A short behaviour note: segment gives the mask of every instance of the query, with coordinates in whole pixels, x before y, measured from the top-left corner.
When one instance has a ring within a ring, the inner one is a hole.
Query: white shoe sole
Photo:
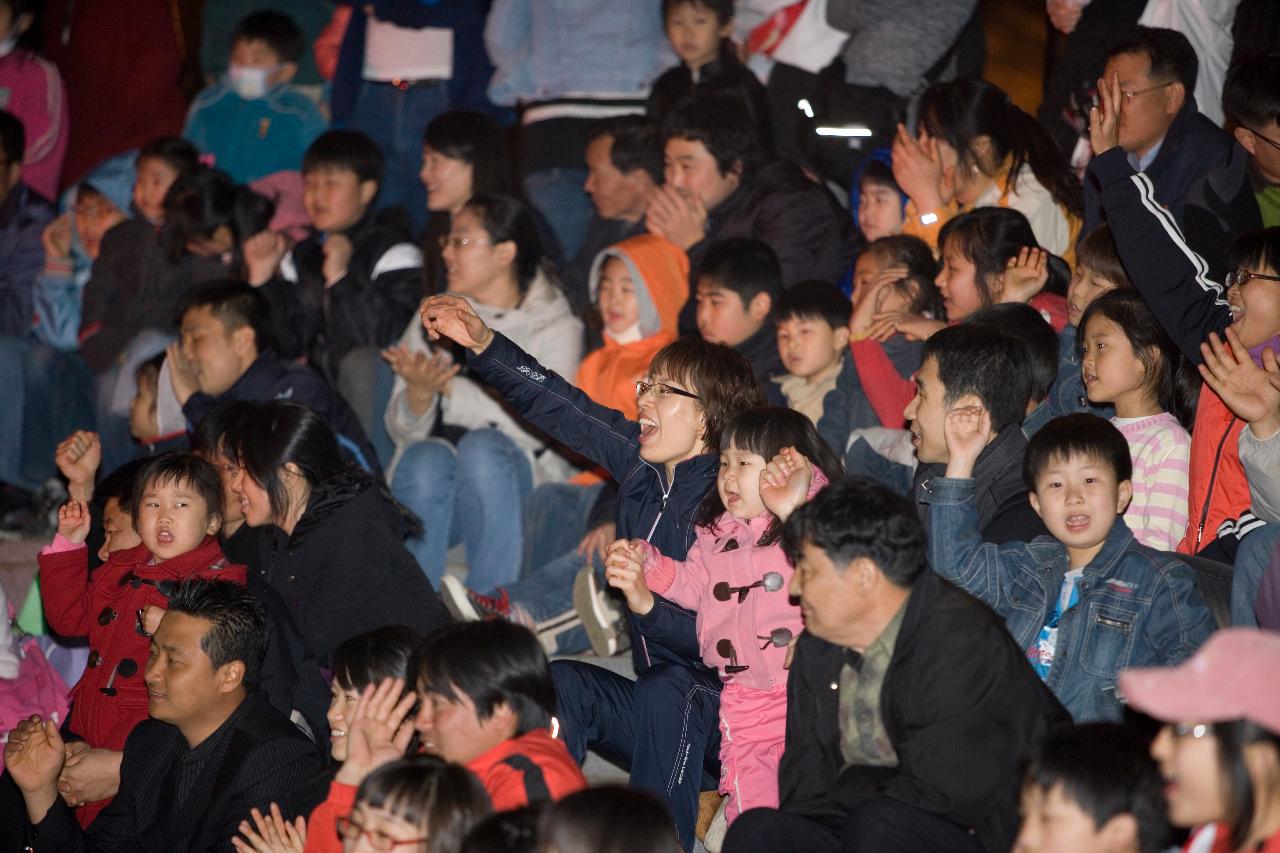
[[[465,622],[474,621],[481,621],[481,616],[469,600],[465,584],[456,577],[447,574],[441,579],[439,592],[442,600],[447,609],[456,620]]]
[[[620,650],[618,621],[620,615],[609,604],[597,587],[593,567],[589,562],[576,574],[573,590],[573,600],[575,608],[585,630],[594,653],[601,657],[611,657]]]

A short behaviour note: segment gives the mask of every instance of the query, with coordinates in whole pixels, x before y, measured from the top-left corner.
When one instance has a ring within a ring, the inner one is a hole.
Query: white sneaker
[[[727,831],[727,816],[726,812],[727,802],[727,796],[721,800],[720,805],[710,824],[703,842],[704,846],[708,853],[720,853]]]
[[[575,578],[573,590],[574,605],[595,654],[601,657],[610,657],[622,650],[622,617],[620,611],[605,591],[598,588],[593,567],[589,562],[581,568]]]
[[[461,580],[446,573],[441,579],[439,593],[446,608],[457,621],[481,621],[481,615],[470,601],[467,588]]]

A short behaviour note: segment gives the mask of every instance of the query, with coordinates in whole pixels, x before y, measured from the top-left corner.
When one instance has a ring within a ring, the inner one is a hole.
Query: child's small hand
[[[58,444],[55,453],[55,461],[60,471],[68,480],[72,486],[92,486],[97,470],[101,463],[101,445],[98,434],[94,432],[80,430],[73,433]]]
[[[641,615],[648,613],[654,605],[654,598],[645,581],[643,569],[643,552],[640,540],[618,539],[610,546],[605,561],[605,577],[609,586],[621,591],[626,599],[629,609],[634,613]]]
[[[908,271],[903,267],[894,267],[880,271],[855,291],[854,306],[849,326],[851,338],[858,339],[869,337],[868,332],[873,324],[873,316],[880,312],[881,299],[879,294],[906,276]]]
[[[975,395],[969,394],[961,397],[946,415],[944,423],[944,435],[948,449],[949,459],[945,476],[966,479],[971,477],[976,460],[990,440],[992,432],[990,414]]]
[[[244,240],[242,248],[246,269],[246,276],[250,285],[257,287],[269,282],[275,275],[280,263],[289,250],[289,241],[283,233],[265,230]]]
[[[323,245],[324,262],[323,260],[322,271],[326,284],[331,284],[346,275],[354,251],[352,241],[344,234],[329,234]]]
[[[66,539],[76,544],[83,544],[87,538],[91,523],[91,518],[88,508],[84,502],[73,499],[64,504],[59,510],[58,533]]]
[[[1009,259],[1006,270],[1001,277],[1000,302],[1013,302],[1026,303],[1042,291],[1048,280],[1048,253],[1041,248],[1023,247],[1018,254]]]
[[[760,476],[759,493],[766,508],[779,519],[785,521],[794,510],[806,501],[813,474],[813,467],[809,460],[793,447],[785,447],[767,463]]]
[[[148,636],[152,635],[158,630],[161,620],[165,613],[166,609],[157,605],[149,604],[140,609],[140,619],[143,629]]]
[[[884,343],[895,334],[902,334],[907,341],[923,341],[947,326],[945,322],[918,315],[901,312],[889,312],[873,315],[872,324],[865,337]]]
[[[46,260],[60,259],[65,260],[70,258],[72,241],[72,215],[70,211],[51,221],[44,229],[41,235],[42,243],[45,253]]]

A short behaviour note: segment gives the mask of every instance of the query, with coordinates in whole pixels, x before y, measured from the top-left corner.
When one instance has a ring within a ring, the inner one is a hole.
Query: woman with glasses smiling
[[[1120,675],[1118,687],[1131,707],[1164,723],[1151,748],[1165,782],[1164,792],[1172,824],[1193,829],[1185,853],[1231,853],[1235,851],[1280,852],[1280,683],[1268,676],[1280,670],[1280,634],[1246,629],[1229,629],[1215,633],[1193,657],[1173,669],[1132,669]]]
[[[517,579],[524,545],[523,520],[525,500],[537,484],[566,480],[571,466],[530,424],[503,405],[488,383],[465,371],[451,347],[428,345],[420,320],[414,319],[399,343],[382,354],[397,376],[383,420],[397,449],[387,475],[395,496],[421,518],[426,532],[406,543],[434,586],[442,584],[449,547],[463,544],[468,568],[466,586],[482,595]],[[468,199],[452,218],[449,233],[439,238],[450,292],[468,298],[487,324],[497,328],[559,374],[574,376],[581,356],[582,325],[543,261],[544,253],[531,212],[522,202],[508,196],[481,194]]]

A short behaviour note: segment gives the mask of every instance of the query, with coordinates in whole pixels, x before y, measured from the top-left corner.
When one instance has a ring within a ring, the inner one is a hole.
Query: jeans
[[[1255,607],[1259,586],[1268,569],[1272,554],[1280,539],[1280,524],[1271,523],[1260,527],[1240,540],[1233,566],[1231,592],[1231,627],[1257,627],[1258,623],[1255,611]]]
[[[0,386],[7,396],[0,410],[0,481],[31,491],[58,474],[54,456],[57,444],[76,429],[93,429],[95,425],[93,377],[77,355],[12,337],[0,337]]]
[[[947,851],[951,853],[980,853],[982,848],[975,835],[953,823],[902,801],[887,797],[876,797],[861,802],[848,813],[842,826],[836,827],[804,816],[775,809],[761,808],[747,811],[730,826],[722,848],[725,853],[844,853],[916,853],[920,851]]]
[[[588,748],[630,770],[630,786],[651,792],[670,807],[681,845],[692,850],[700,791],[715,790],[719,780],[719,686],[713,673],[674,664],[659,664],[645,671],[634,681],[600,667],[577,661],[560,660],[551,663],[563,736],[571,754],[581,763]]]
[[[595,212],[593,205],[583,189],[587,176],[586,168],[550,168],[529,173],[522,179],[527,198],[548,222],[559,244],[560,256],[564,258],[574,258],[583,242],[589,224]]]
[[[384,174],[374,206],[379,209],[400,205],[406,210],[412,222],[415,236],[424,230],[427,223],[426,194],[419,177],[421,169],[423,141],[426,128],[431,121],[449,108],[448,84],[444,82],[428,85],[417,85],[402,89],[388,82],[363,81],[345,126],[365,133],[377,144],[385,159]]]
[[[511,602],[531,617],[540,634],[555,636],[557,654],[576,654],[589,648],[589,640],[575,612],[572,593],[575,577],[586,561],[577,552],[578,545],[587,532],[589,516],[603,485],[580,486],[568,483],[547,483],[538,487],[527,502],[525,524],[525,551],[520,579],[506,588]],[[603,572],[603,562],[596,555],[592,560],[597,573]]]
[[[434,586],[438,586],[444,573],[448,548],[461,542],[465,545],[469,570],[466,580],[470,589],[485,593],[516,580],[519,570],[519,555],[523,553],[522,515],[524,502],[532,490],[532,469],[523,451],[506,435],[495,429],[480,429],[467,432],[455,446],[435,438],[408,447],[395,472],[391,488],[396,498],[420,517],[425,529],[423,536],[405,542]]]

